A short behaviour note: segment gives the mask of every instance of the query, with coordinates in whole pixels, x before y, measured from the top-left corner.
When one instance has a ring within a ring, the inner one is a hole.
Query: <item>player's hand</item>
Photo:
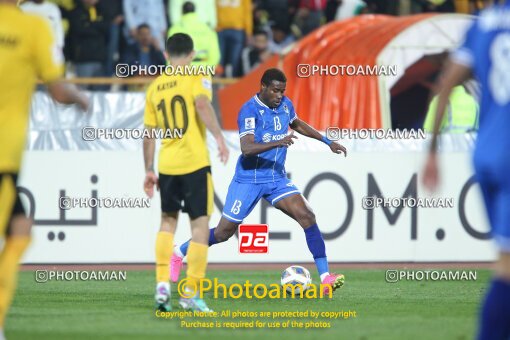
[[[228,160],[229,156],[229,150],[227,146],[223,137],[217,139],[218,149],[218,156],[223,164],[226,164]]]
[[[329,146],[333,153],[339,154],[344,153],[345,158],[347,155],[347,149],[343,146],[340,144],[336,142],[332,142]]]
[[[88,97],[82,93],[80,93],[80,95],[76,103],[80,108],[83,112],[89,112],[90,106],[90,101]]]
[[[284,147],[288,147],[294,143],[293,139],[297,139],[298,137],[294,135],[294,131],[292,130],[288,135],[279,141],[277,142],[278,146]]]
[[[434,192],[438,185],[439,181],[439,176],[437,162],[437,157],[435,152],[431,152],[428,156],[425,166],[424,171],[424,176],[422,182],[427,189]]]
[[[146,173],[146,176],[144,182],[144,190],[146,194],[149,198],[152,198],[154,194],[154,185],[156,185],[158,192],[159,190],[159,183],[158,178],[154,172],[150,171]]]

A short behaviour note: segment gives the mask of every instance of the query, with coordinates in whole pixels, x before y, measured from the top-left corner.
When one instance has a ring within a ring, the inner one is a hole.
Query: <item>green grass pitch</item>
[[[153,309],[154,271],[127,271],[127,281],[98,282],[94,281],[54,281],[36,284],[33,271],[21,272],[18,290],[7,320],[5,332],[7,339],[95,339],[156,339],[184,337],[188,339],[256,339],[260,340],[289,338],[307,339],[472,339],[476,332],[478,308],[490,278],[490,271],[477,269],[477,281],[409,281],[394,283],[386,283],[384,270],[345,270],[346,282],[344,287],[336,292],[332,300],[289,299],[216,299],[206,295],[206,300],[211,308],[219,312],[223,310],[264,312],[269,311],[356,311],[357,318],[330,320],[322,319],[318,320],[331,322],[331,329],[300,329],[296,328],[278,329],[192,329],[182,328],[179,320],[162,319],[156,317]],[[279,282],[280,272],[272,270],[259,271],[210,270],[207,276],[226,284],[250,282],[270,284]],[[255,318],[264,322],[282,322],[290,318],[277,319]],[[178,297],[175,292],[172,297],[173,309],[177,310]],[[251,321],[250,317],[230,321]],[[187,321],[198,320],[186,317]],[[294,320],[304,322],[308,319]]]

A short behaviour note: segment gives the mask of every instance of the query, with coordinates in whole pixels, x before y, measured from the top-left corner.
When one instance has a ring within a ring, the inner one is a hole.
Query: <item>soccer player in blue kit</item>
[[[288,148],[296,137],[292,132],[288,134],[289,126],[300,134],[324,142],[335,154],[347,153],[345,147],[322,136],[317,130],[298,118],[291,101],[284,94],[286,87],[286,77],[282,71],[274,68],[265,71],[261,79],[261,92],[255,95],[242,106],[238,118],[238,124],[242,155],[238,159],[235,174],[229,188],[221,219],[217,227],[210,230],[209,246],[228,240],[234,234],[238,227],[249,214],[262,197],[275,207],[297,221],[304,230],[308,247],[314,259],[326,296],[344,284],[344,275],[329,273],[325,244],[313,213],[307,202],[298,189],[287,177],[284,165]],[[175,248],[171,261],[171,281],[177,282],[182,265],[182,261],[187,252],[189,241]]]
[[[438,175],[436,149],[438,129],[443,116],[451,89],[469,78],[472,72],[481,83],[480,124],[474,154],[475,177],[481,188],[491,227],[491,233],[499,249],[499,258],[496,264],[494,276],[481,311],[478,338],[484,340],[510,340],[510,1],[507,0],[503,5],[493,7],[483,11],[467,32],[463,45],[452,54],[441,81],[434,133],[429,155],[425,168],[424,184],[430,189],[435,189],[438,183]]]

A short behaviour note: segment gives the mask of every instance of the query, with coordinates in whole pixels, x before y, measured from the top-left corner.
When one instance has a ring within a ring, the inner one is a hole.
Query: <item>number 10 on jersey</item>
[[[183,135],[185,134],[188,127],[189,120],[187,106],[184,98],[180,95],[176,95],[170,100],[169,105],[170,112],[168,112],[167,107],[167,102],[163,98],[157,106],[158,111],[160,111],[162,115],[165,129],[173,131],[176,129],[180,129]],[[178,117],[176,110],[178,104],[180,107],[181,117]],[[182,126],[178,126],[177,121],[182,122]]]

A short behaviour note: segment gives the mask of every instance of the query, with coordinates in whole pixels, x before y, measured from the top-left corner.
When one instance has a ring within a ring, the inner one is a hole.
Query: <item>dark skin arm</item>
[[[290,134],[281,140],[267,143],[255,143],[253,134],[249,134],[241,138],[240,142],[241,144],[241,149],[243,156],[247,157],[249,156],[253,156],[278,147],[288,147],[294,143],[293,139],[297,138],[297,136],[294,136],[292,131]]]
[[[439,176],[437,156],[437,141],[441,124],[450,93],[454,87],[468,79],[471,74],[471,69],[465,66],[449,61],[442,72],[438,93],[439,93],[438,102],[436,110],[436,117],[434,126],[434,130],[431,143],[428,157],[425,165],[424,172],[423,183],[430,191],[434,191],[437,187],[439,183]]]
[[[315,139],[321,141],[323,136],[314,128],[305,122],[297,118],[290,125],[291,128],[297,132],[307,137]],[[339,154],[343,152],[346,157],[347,151],[345,147],[336,142],[332,142],[329,146],[331,150],[335,153]]]

